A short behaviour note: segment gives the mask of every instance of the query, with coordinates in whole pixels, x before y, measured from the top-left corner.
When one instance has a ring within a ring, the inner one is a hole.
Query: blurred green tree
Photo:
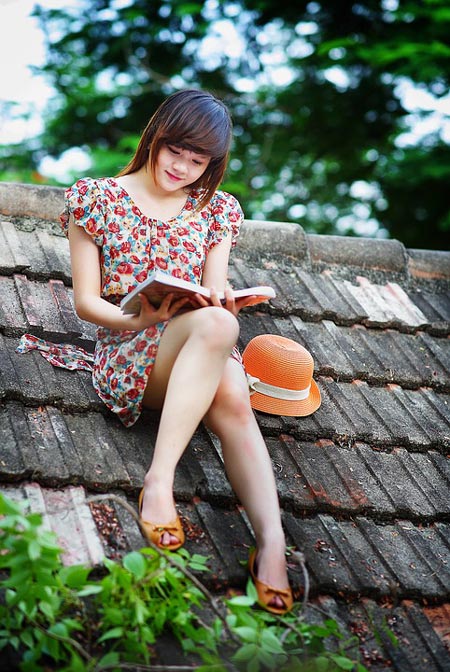
[[[88,147],[92,160],[91,176],[114,174],[126,163],[149,116],[163,98],[176,89],[195,86],[211,90],[228,102],[235,124],[235,143],[225,186],[242,201],[247,217],[300,222],[308,232],[393,235],[410,247],[446,248],[450,227],[450,216],[446,192],[450,170],[450,154],[438,129],[414,143],[405,144],[400,137],[407,130],[411,112],[402,105],[401,87],[408,82],[437,98],[448,94],[450,13],[446,0],[363,0],[351,3],[340,0],[281,2],[274,0],[235,0],[192,2],[177,0],[82,0],[68,9],[36,9],[47,37],[48,59],[44,70],[57,93],[48,108],[45,131],[38,145],[27,154],[36,167],[44,154],[56,156],[74,146]],[[9,166],[14,157],[9,147]]]

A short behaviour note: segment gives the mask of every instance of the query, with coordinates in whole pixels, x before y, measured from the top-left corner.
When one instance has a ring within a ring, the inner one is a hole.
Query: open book
[[[138,285],[126,296],[121,300],[120,307],[124,314],[138,314],[140,310],[140,304],[139,293],[145,294],[153,305],[158,307],[165,296],[169,293],[173,293],[175,298],[194,296],[196,293],[208,299],[211,295],[209,289],[176,277],[158,270],[150,274],[147,279]],[[233,294],[235,298],[251,296],[255,297],[248,305],[256,304],[276,296],[274,289],[269,286],[257,286],[248,288],[233,290]],[[219,299],[224,301],[224,292],[218,292]],[[188,305],[189,308],[195,308],[194,304]],[[187,309],[184,305],[182,310]]]

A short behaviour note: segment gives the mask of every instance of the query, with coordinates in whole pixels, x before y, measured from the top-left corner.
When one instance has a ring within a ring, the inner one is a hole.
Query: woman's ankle
[[[149,489],[161,493],[169,491],[173,493],[173,486],[174,480],[173,476],[169,476],[166,474],[162,475],[153,473],[148,471],[144,478],[143,486],[145,490]]]
[[[276,532],[272,529],[267,535],[261,534],[257,536],[256,541],[256,545],[259,552],[277,552],[281,554],[286,554],[286,545],[285,536],[283,530]]]

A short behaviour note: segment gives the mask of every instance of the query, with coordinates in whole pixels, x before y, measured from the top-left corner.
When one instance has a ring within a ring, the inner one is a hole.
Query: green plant
[[[105,559],[103,575],[93,577],[91,569],[83,566],[64,567],[61,562],[61,552],[52,533],[44,529],[41,516],[34,514],[24,515],[20,506],[0,494],[0,623],[0,650],[15,652],[19,669],[28,672],[56,669],[62,672],[101,672],[129,669],[154,669],[155,647],[161,634],[169,632],[178,643],[187,661],[186,669],[215,672],[234,670],[249,672],[278,669],[282,672],[337,672],[344,670],[363,672],[367,669],[344,653],[346,645],[335,621],[328,618],[320,625],[306,623],[301,616],[293,612],[281,618],[253,608],[256,602],[256,592],[252,583],[248,582],[246,594],[227,599],[215,599],[193,572],[207,572],[205,558],[182,549],[175,556],[151,547],[127,554],[120,563]],[[332,652],[327,648],[331,641],[339,643]]]

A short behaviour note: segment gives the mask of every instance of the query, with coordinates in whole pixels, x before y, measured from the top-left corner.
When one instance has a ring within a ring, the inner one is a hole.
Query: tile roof
[[[305,553],[311,583],[310,618],[317,618],[317,606],[337,619],[347,633],[356,635],[363,662],[375,671],[389,669],[399,672],[449,672],[450,664],[450,253],[407,249],[396,240],[372,240],[307,234],[295,224],[246,221],[229,272],[235,285],[271,284],[277,289],[277,299],[241,314],[241,347],[257,334],[271,332],[295,339],[311,351],[323,401],[319,411],[305,419],[257,415],[273,461],[288,542]],[[93,350],[94,328],[78,319],[73,310],[68,244],[55,221],[62,207],[63,189],[1,183],[0,192],[0,490],[17,499],[26,499],[30,508],[43,514],[47,525],[58,533],[66,562],[99,563],[104,555],[115,557],[144,543],[131,515],[113,500],[87,505],[85,497],[101,493],[120,494],[134,505],[152,450],[158,418],[148,411],[132,429],[126,429],[105,408],[92,389],[89,373],[55,369],[35,352],[19,356],[15,351],[19,337],[26,332],[57,342],[71,342]],[[202,427],[195,434],[177,469],[175,491],[188,535],[187,549],[210,556],[212,589],[221,591],[230,586],[243,589],[247,575],[241,563],[253,541],[247,521],[224,475],[220,447],[215,437]],[[304,580],[299,568],[290,563],[291,581],[300,597]],[[400,641],[396,648],[382,626],[387,623]]]

